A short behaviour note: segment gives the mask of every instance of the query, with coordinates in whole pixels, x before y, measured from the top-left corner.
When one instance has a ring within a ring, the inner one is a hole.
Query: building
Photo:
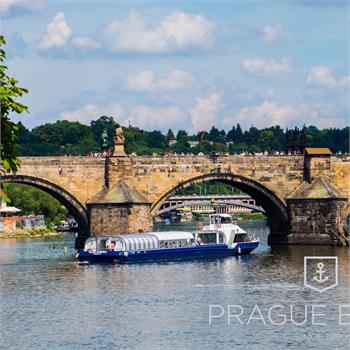
[[[168,144],[170,147],[176,144],[177,143],[177,139],[170,139],[168,142]]]

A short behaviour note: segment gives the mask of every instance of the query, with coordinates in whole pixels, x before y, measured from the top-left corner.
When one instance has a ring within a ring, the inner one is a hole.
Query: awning
[[[0,209],[0,213],[10,213],[21,212],[21,210],[15,207],[5,207]]]
[[[123,246],[123,250],[139,250],[154,249],[159,248],[159,242],[157,238],[153,235],[145,234],[122,234],[124,235],[113,236],[109,238],[111,239],[116,238],[122,242]]]

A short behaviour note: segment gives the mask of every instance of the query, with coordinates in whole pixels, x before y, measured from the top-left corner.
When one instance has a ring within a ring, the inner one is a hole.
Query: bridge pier
[[[119,234],[141,232],[149,231],[151,226],[150,208],[151,204],[142,194],[135,189],[130,188],[123,180],[119,180],[112,188],[105,187],[95,196],[87,202],[87,206],[89,215],[90,231],[90,235],[96,236],[110,234]]]
[[[291,244],[303,244],[345,246],[349,246],[349,239],[345,221],[342,214],[343,208],[347,202],[347,198],[343,195],[323,177],[319,176],[310,184],[306,182],[302,183],[298,189],[287,199],[287,204],[289,216],[290,231],[286,243]]]

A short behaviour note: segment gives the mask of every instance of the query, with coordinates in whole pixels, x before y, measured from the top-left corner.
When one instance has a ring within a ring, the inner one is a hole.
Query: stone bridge
[[[180,208],[195,206],[209,206],[213,207],[214,203],[208,200],[190,200],[188,201],[183,201],[182,203],[169,205],[171,206],[164,207],[157,211],[157,215],[161,215],[163,214],[174,210]],[[232,205],[249,209],[265,214],[265,210],[262,207],[237,201],[229,200],[217,200],[214,204],[218,206],[223,205]]]
[[[177,190],[193,183],[211,180],[215,180],[230,184],[251,196],[265,211],[269,219],[270,229],[269,243],[315,243],[347,245],[346,217],[350,214],[350,156],[304,156],[300,155],[284,156],[230,156],[217,157],[201,156],[114,156],[105,158],[85,157],[20,157],[20,168],[16,174],[8,174],[2,177],[2,181],[27,184],[48,192],[65,205],[78,222],[80,229],[78,245],[90,234],[133,232],[150,229],[151,219],[167,198],[175,194]]]

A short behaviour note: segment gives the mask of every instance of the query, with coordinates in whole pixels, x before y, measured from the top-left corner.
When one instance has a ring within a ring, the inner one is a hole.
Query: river
[[[294,246],[281,246],[271,249],[267,244],[268,228],[260,223],[241,223],[244,228],[260,237],[261,243],[258,249],[248,256],[198,261],[120,265],[80,265],[74,258],[74,236],[70,234],[60,237],[0,241],[0,349],[51,349],[223,349],[350,349],[350,317],[350,308],[343,304],[350,303],[350,251],[345,248]],[[339,285],[322,293],[304,286],[304,255],[313,256],[337,256],[339,261]],[[158,226],[157,229],[190,228],[195,224],[180,224],[169,226]],[[290,311],[293,307],[300,324],[307,310],[305,325],[296,325],[295,319],[291,320]]]

